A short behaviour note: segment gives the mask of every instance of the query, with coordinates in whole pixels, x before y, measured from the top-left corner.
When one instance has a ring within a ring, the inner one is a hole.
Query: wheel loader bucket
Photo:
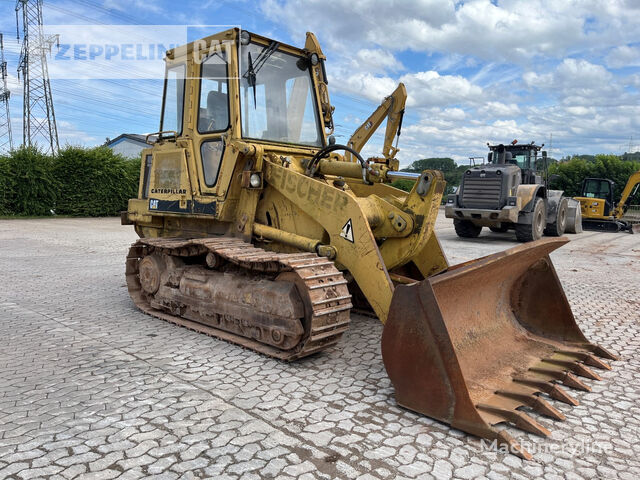
[[[551,252],[569,240],[561,238],[540,240],[449,268],[446,272],[416,283],[397,287],[392,298],[391,309],[382,337],[382,354],[386,369],[395,389],[397,402],[402,406],[449,424],[458,429],[499,443],[523,458],[532,458],[507,432],[496,429],[496,425],[505,422],[527,431],[546,436],[551,432],[519,408],[524,407],[560,421],[565,417],[539,394],[543,393],[554,399],[573,405],[579,403],[556,383],[588,392],[589,387],[577,376],[600,379],[589,367],[611,369],[598,356],[613,360],[617,358],[603,348],[588,341],[577,325],[549,256]]]
[[[574,234],[582,233],[583,230],[582,225],[582,217],[580,203],[579,201],[572,198],[568,198],[568,204],[567,215],[565,233],[576,233]]]

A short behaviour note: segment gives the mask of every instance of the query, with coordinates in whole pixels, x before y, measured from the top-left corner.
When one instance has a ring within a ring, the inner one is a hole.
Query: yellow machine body
[[[565,241],[545,240],[462,265],[449,266],[434,230],[445,182],[439,170],[412,174],[398,171],[397,146],[407,94],[401,83],[343,146],[333,144],[333,111],[328,92],[323,53],[314,35],[309,32],[303,49],[234,28],[167,52],[162,122],[153,147],[143,151],[138,197],[130,200],[122,222],[133,226],[140,237],[127,256],[127,282],[132,299],[145,312],[281,359],[293,360],[336,345],[349,324],[349,311],[353,304],[369,310],[386,325],[382,343],[384,361],[402,405],[456,426],[471,433],[501,440],[526,457],[513,440],[494,429],[495,423],[508,422],[530,426],[526,416],[514,409],[534,405],[548,413],[536,394],[543,392],[567,400],[554,381],[576,386],[572,372],[584,373],[583,363],[604,366],[593,354],[614,357],[582,337],[547,254]],[[485,364],[483,375],[494,390],[473,396],[476,386],[464,382],[472,377],[473,359],[466,352],[480,355],[481,347],[501,343],[501,352],[511,349],[505,359],[520,358],[513,369],[503,362],[493,375]],[[383,121],[387,120],[382,156],[363,159],[359,152]],[[416,182],[409,193],[388,185],[400,177]],[[509,402],[491,397],[498,388],[512,392]],[[536,288],[537,305],[527,287]],[[397,368],[411,359],[412,369]]]
[[[595,178],[586,178],[583,182],[582,195],[574,198],[580,202],[584,228],[592,230],[618,231],[625,230],[631,233],[640,233],[640,224],[623,219],[629,199],[634,195],[640,184],[640,170],[630,175],[617,204],[614,198],[614,183],[611,179]]]
[[[581,213],[583,218],[602,219],[613,219],[612,215],[608,215],[609,212],[606,211],[606,200],[602,198],[580,197],[573,197],[580,202]]]

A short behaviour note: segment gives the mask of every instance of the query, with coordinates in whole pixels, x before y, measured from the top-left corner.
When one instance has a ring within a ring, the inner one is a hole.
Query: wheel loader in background
[[[541,241],[455,266],[449,266],[433,229],[445,184],[441,171],[426,171],[419,174],[401,173],[392,142],[399,133],[407,93],[401,84],[344,146],[332,142],[333,110],[328,96],[325,57],[314,35],[308,32],[304,48],[298,48],[248,32],[231,29],[167,52],[163,108],[157,142],[143,153],[138,198],[130,200],[122,223],[133,224],[140,238],[130,249],[126,262],[126,280],[132,300],[145,313],[234,343],[272,357],[292,361],[335,346],[349,326],[351,309],[356,300],[372,311],[384,325],[381,352],[399,404],[473,434],[501,442],[526,459],[531,456],[512,438],[494,425],[506,422],[545,436],[549,431],[519,408],[526,407],[559,420],[563,416],[538,393],[568,403],[577,403],[556,382],[587,391],[588,387],[574,375],[598,378],[588,366],[610,368],[597,357],[616,358],[603,348],[588,341],[577,326],[548,254],[566,242],[563,238]],[[387,125],[382,157],[364,159],[359,152],[373,131],[386,119]],[[390,181],[409,177],[416,182],[409,193],[390,187]]]
[[[466,238],[478,237],[484,225],[494,232],[504,232],[514,228],[516,237],[519,241],[526,242],[540,239],[543,235],[560,236],[565,233],[568,218],[576,220],[577,202],[572,202],[559,190],[552,190],[547,187],[547,151],[540,151],[544,145],[520,144],[515,139],[510,145],[487,145],[490,150],[486,164],[469,168],[463,176],[460,187],[455,195],[449,195],[445,209],[446,218],[452,218],[457,235]],[[541,153],[542,169],[537,165],[539,152]],[[575,234],[575,225],[567,230]]]
[[[628,221],[623,218],[628,206],[626,201],[637,192],[640,182],[640,170],[630,176],[621,195],[620,201],[616,204],[614,200],[614,183],[611,179],[595,178],[587,178],[583,180],[581,197],[573,197],[580,202],[583,228],[587,230],[608,231],[612,232],[625,231],[632,233],[640,233],[640,223]]]

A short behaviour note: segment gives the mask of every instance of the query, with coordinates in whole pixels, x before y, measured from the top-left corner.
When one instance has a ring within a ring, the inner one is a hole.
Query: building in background
[[[124,133],[112,140],[107,139],[106,146],[109,148],[115,153],[130,158],[140,158],[141,152],[143,149],[148,148],[155,142],[156,136],[149,136],[149,142],[146,141],[147,135],[131,134]]]

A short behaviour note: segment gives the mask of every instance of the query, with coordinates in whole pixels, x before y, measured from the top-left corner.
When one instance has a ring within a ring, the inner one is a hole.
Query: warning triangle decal
[[[353,230],[352,225],[352,221],[350,218],[342,228],[340,235],[340,237],[344,238],[352,243],[354,243]]]

